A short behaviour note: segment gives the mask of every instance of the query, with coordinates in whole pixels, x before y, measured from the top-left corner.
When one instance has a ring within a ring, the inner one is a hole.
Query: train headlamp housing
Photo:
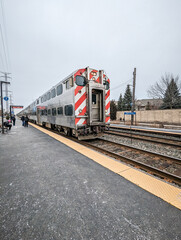
[[[82,109],[79,109],[79,113],[82,113]]]

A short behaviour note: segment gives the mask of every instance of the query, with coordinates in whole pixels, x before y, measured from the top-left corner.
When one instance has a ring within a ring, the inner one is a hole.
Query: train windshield
[[[85,86],[86,84],[86,78],[82,76],[76,76],[76,84],[79,86]]]

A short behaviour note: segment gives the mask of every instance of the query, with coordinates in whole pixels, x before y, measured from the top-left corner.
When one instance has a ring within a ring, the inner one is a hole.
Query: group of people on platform
[[[11,118],[12,119],[7,119],[4,123],[4,127],[6,127],[10,130],[11,130],[12,124],[13,122],[13,126],[15,126],[16,120],[16,118],[14,114]],[[27,127],[28,127],[28,125],[29,119],[27,115],[26,116],[22,116],[21,119],[22,122],[22,126]]]
[[[29,119],[27,115],[26,116],[22,116],[21,118],[22,122],[22,126],[27,127],[28,127],[28,123]]]

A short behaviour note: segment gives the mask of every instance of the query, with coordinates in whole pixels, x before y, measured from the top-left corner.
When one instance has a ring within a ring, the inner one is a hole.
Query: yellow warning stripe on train
[[[142,188],[147,191],[169,203],[174,206],[180,209],[181,209],[181,189],[158,179],[140,171],[131,167],[121,163],[107,156],[79,144],[50,131],[42,128],[34,124],[30,123],[32,126],[66,145],[87,157],[93,160],[108,169],[118,174],[126,179]]]

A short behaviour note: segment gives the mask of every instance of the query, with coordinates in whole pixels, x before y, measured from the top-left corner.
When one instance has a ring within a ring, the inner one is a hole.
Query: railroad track
[[[84,141],[80,143],[82,144],[93,149],[117,159],[130,164],[135,167],[139,168],[152,174],[171,182],[173,182],[181,186],[181,160],[176,158],[171,157],[140,149],[122,144],[116,143],[111,141],[100,139],[96,139],[98,140]],[[168,172],[170,171],[174,171],[174,173]]]
[[[129,132],[131,133],[126,132],[122,132],[115,130],[109,130],[105,132],[107,134],[114,135],[122,137],[130,138],[133,139],[146,141],[154,143],[158,143],[164,145],[166,145],[174,147],[181,149],[181,141],[174,139],[176,140],[173,140],[161,137],[161,136],[142,135],[138,134],[139,133]]]
[[[109,126],[109,129],[112,131],[122,132],[126,132],[130,133],[131,132],[135,134],[141,135],[152,136],[156,138],[165,139],[165,138],[167,139],[171,137],[176,140],[180,141],[181,143],[181,134],[179,133],[163,131],[159,131],[146,129],[141,129],[137,128],[139,129],[129,126],[131,127],[124,128],[117,126]]]

